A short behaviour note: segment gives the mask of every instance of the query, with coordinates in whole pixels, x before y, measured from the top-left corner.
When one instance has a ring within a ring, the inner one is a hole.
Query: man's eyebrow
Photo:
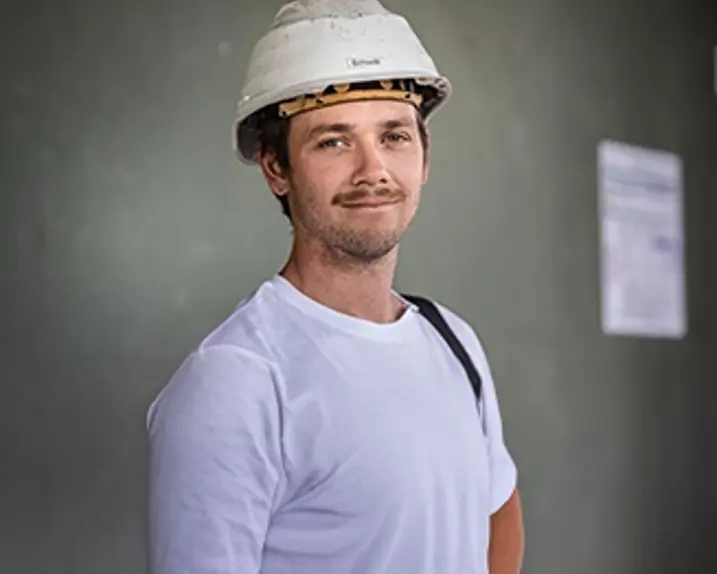
[[[415,124],[413,118],[407,117],[398,118],[389,120],[382,122],[381,127],[388,130],[393,129],[404,127],[413,127]]]
[[[353,130],[355,126],[345,123],[334,123],[330,124],[320,124],[311,129],[306,139],[311,140],[322,135],[329,133],[347,133]]]
[[[307,140],[312,140],[323,135],[330,133],[337,133],[344,134],[349,133],[355,130],[355,125],[344,123],[332,123],[328,124],[320,124],[312,128],[307,135]],[[384,121],[379,123],[380,129],[389,130],[398,128],[413,127],[415,123],[412,117],[407,116]]]

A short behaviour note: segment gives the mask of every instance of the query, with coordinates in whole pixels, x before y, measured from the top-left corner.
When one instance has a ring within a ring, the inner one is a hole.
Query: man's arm
[[[283,466],[280,447],[278,406],[270,366],[259,357],[243,350],[225,345],[201,348],[187,359],[152,406],[148,417],[149,447],[149,574],[257,574],[261,569],[262,551],[274,501],[280,495],[283,482]]]
[[[502,418],[497,393],[490,366],[483,348],[475,332],[466,327],[465,341],[472,343],[470,347],[471,354],[482,378],[481,412],[483,429],[487,443],[488,456],[490,468],[490,498],[491,510],[490,525],[491,531],[488,554],[489,574],[519,574],[522,567],[525,541],[520,497],[517,485],[517,468],[504,440]],[[456,327],[460,329],[460,323],[456,320]]]
[[[517,487],[517,467],[504,441],[502,420],[497,393],[488,360],[482,345],[474,330],[464,321],[446,307],[440,306],[441,310],[445,315],[449,324],[466,346],[482,378],[481,406],[480,410],[482,427],[486,442],[490,477],[490,521],[491,533],[488,552],[489,574],[518,574],[522,565],[524,549],[524,536],[521,503]]]
[[[521,571],[524,553],[525,542],[521,501],[517,487],[506,503],[491,516],[491,532],[489,550],[489,574],[517,574]]]

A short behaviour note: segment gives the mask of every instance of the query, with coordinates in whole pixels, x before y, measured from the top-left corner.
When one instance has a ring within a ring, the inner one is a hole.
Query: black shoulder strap
[[[473,362],[462,344],[445,320],[437,306],[430,299],[415,295],[401,294],[405,299],[417,306],[420,312],[434,327],[439,332],[451,349],[461,363],[467,374],[473,389],[477,402],[480,402],[482,382],[481,377]]]

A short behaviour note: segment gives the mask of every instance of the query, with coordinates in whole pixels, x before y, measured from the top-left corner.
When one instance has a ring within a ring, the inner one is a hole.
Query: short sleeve
[[[270,366],[257,356],[231,346],[216,346],[197,350],[189,356],[151,406],[148,415],[149,449],[149,542],[150,574],[212,574],[259,573],[261,566],[261,555],[273,505],[282,481],[282,467],[277,400]]]
[[[461,341],[473,360],[482,380],[482,388],[480,409],[484,433],[488,442],[488,449],[490,465],[491,513],[498,511],[508,500],[516,488],[518,475],[516,464],[504,440],[502,418],[496,389],[489,364],[481,342],[471,327],[454,313],[442,306],[441,311],[449,324]]]
[[[478,361],[483,380],[483,387],[482,406],[484,430],[487,436],[491,470],[491,513],[496,512],[505,504],[517,486],[517,467],[504,440],[502,419],[496,389],[488,363],[484,358],[483,365]]]

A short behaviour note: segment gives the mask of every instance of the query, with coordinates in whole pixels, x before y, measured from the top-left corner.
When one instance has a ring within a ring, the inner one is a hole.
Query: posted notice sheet
[[[613,141],[603,141],[598,148],[599,203],[601,247],[600,259],[602,328],[605,333],[616,335],[673,338],[682,338],[687,332],[684,253],[682,161],[677,155],[663,151],[651,150]]]

